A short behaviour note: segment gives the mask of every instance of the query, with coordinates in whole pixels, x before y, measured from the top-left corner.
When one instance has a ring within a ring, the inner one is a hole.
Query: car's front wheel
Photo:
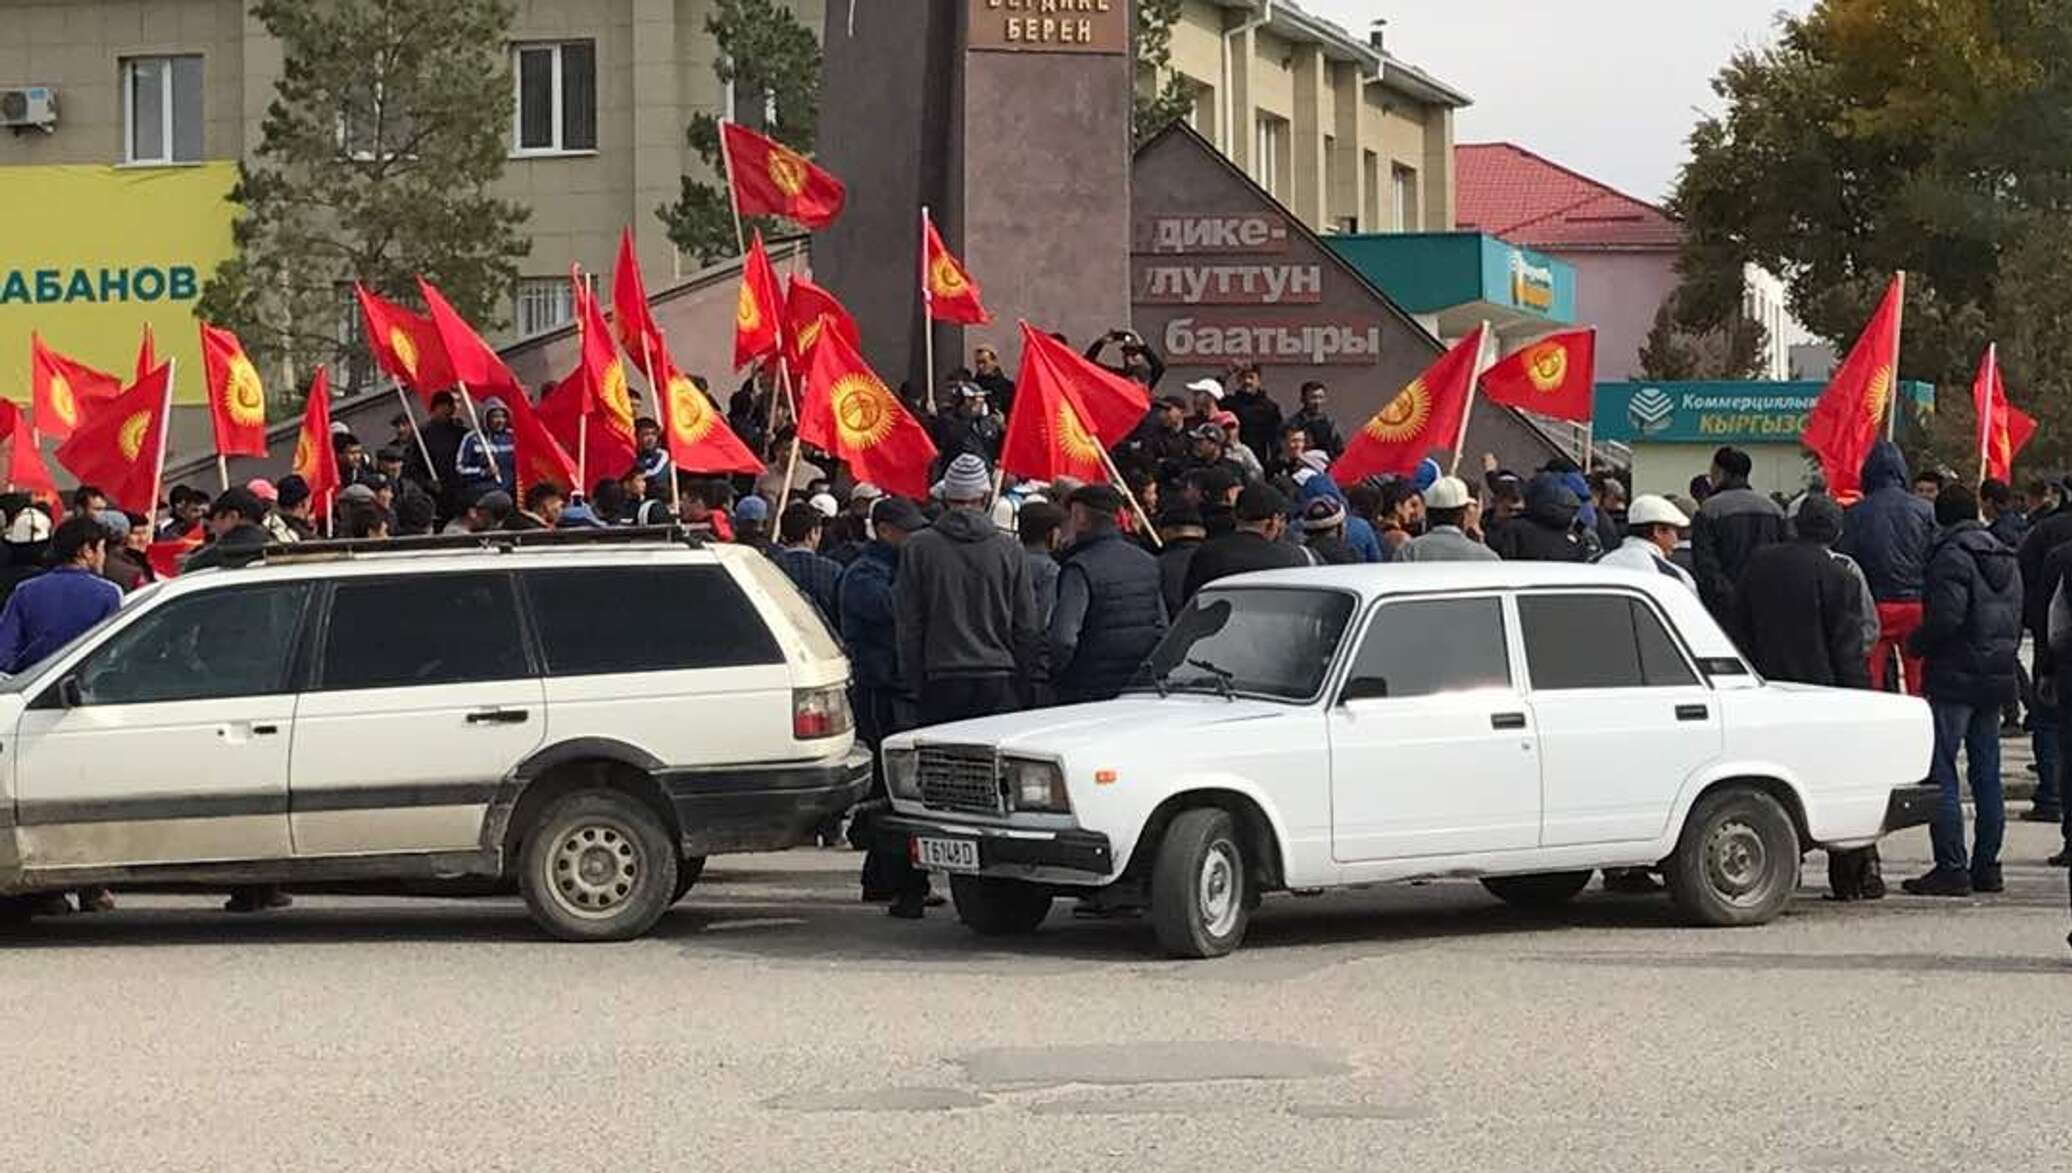
[[[1510,906],[1533,911],[1547,911],[1567,904],[1587,886],[1594,873],[1585,871],[1491,877],[1485,877],[1480,881],[1486,890]]]
[[[646,932],[670,906],[677,890],[679,866],[676,845],[656,812],[634,797],[611,790],[589,790],[570,793],[549,805],[527,836],[521,862],[520,890],[535,921],[550,934],[570,941],[609,941],[635,938]]]
[[[1186,958],[1209,958],[1227,955],[1241,943],[1250,917],[1247,861],[1231,815],[1219,807],[1184,810],[1171,821],[1159,845],[1153,866],[1151,889],[1151,921],[1160,944],[1169,955]]]
[[[1733,787],[1708,794],[1694,806],[1685,824],[1678,847],[1662,869],[1673,902],[1688,920],[1700,925],[1728,927],[1766,923],[1781,914],[1798,886],[1802,850],[1791,817],[1774,796],[1754,788]]]
[[[1047,890],[1018,881],[967,875],[951,875],[950,880],[951,894],[959,919],[968,927],[981,936],[1008,936],[1029,934],[1038,928],[1051,910],[1053,897]]]

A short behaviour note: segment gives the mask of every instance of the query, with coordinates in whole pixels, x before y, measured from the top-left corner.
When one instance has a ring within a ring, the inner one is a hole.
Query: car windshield
[[[1339,591],[1278,588],[1211,589],[1199,594],[1180,612],[1166,636],[1151,654],[1131,685],[1133,690],[1200,691],[1306,702],[1317,695],[1353,612],[1354,598]]]

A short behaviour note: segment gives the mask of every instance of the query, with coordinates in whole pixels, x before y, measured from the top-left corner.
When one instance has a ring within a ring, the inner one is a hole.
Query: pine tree
[[[1133,95],[1132,124],[1134,144],[1141,145],[1171,123],[1187,117],[1195,107],[1194,87],[1182,74],[1171,70],[1171,30],[1181,17],[1182,0],[1139,0],[1136,12],[1136,58],[1138,85]]]
[[[504,168],[511,122],[511,73],[506,51],[514,8],[504,0],[258,0],[251,12],[283,46],[283,71],[261,129],[261,137],[230,197],[242,210],[233,230],[238,254],[222,266],[204,289],[198,315],[236,330],[283,399],[292,401],[316,362],[332,363],[334,384],[351,385],[369,371],[349,288],[357,280],[389,296],[414,300],[413,274],[428,277],[469,318],[493,329],[499,322],[528,243],[520,232],[529,211],[489,193]]]

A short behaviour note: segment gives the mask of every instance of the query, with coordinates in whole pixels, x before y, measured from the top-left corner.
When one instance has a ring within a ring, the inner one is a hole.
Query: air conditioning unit
[[[57,97],[54,90],[47,86],[30,86],[26,87],[0,87],[0,125],[18,130],[30,128],[40,129],[47,133],[54,132],[58,117]]]

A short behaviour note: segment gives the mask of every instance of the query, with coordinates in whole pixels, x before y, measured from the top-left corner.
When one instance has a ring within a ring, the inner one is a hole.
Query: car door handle
[[[278,726],[273,724],[255,724],[252,729],[252,733],[256,736],[268,736],[278,734]]]
[[[1496,730],[1515,730],[1524,729],[1527,723],[1526,716],[1523,712],[1501,712],[1492,714],[1490,718],[1491,727]]]
[[[467,724],[515,724],[524,723],[529,720],[529,711],[525,709],[510,709],[493,707],[470,711],[465,718]]]
[[[1676,706],[1675,713],[1678,720],[1688,722],[1703,721],[1709,718],[1709,711],[1707,706],[1703,704],[1684,704]]]

